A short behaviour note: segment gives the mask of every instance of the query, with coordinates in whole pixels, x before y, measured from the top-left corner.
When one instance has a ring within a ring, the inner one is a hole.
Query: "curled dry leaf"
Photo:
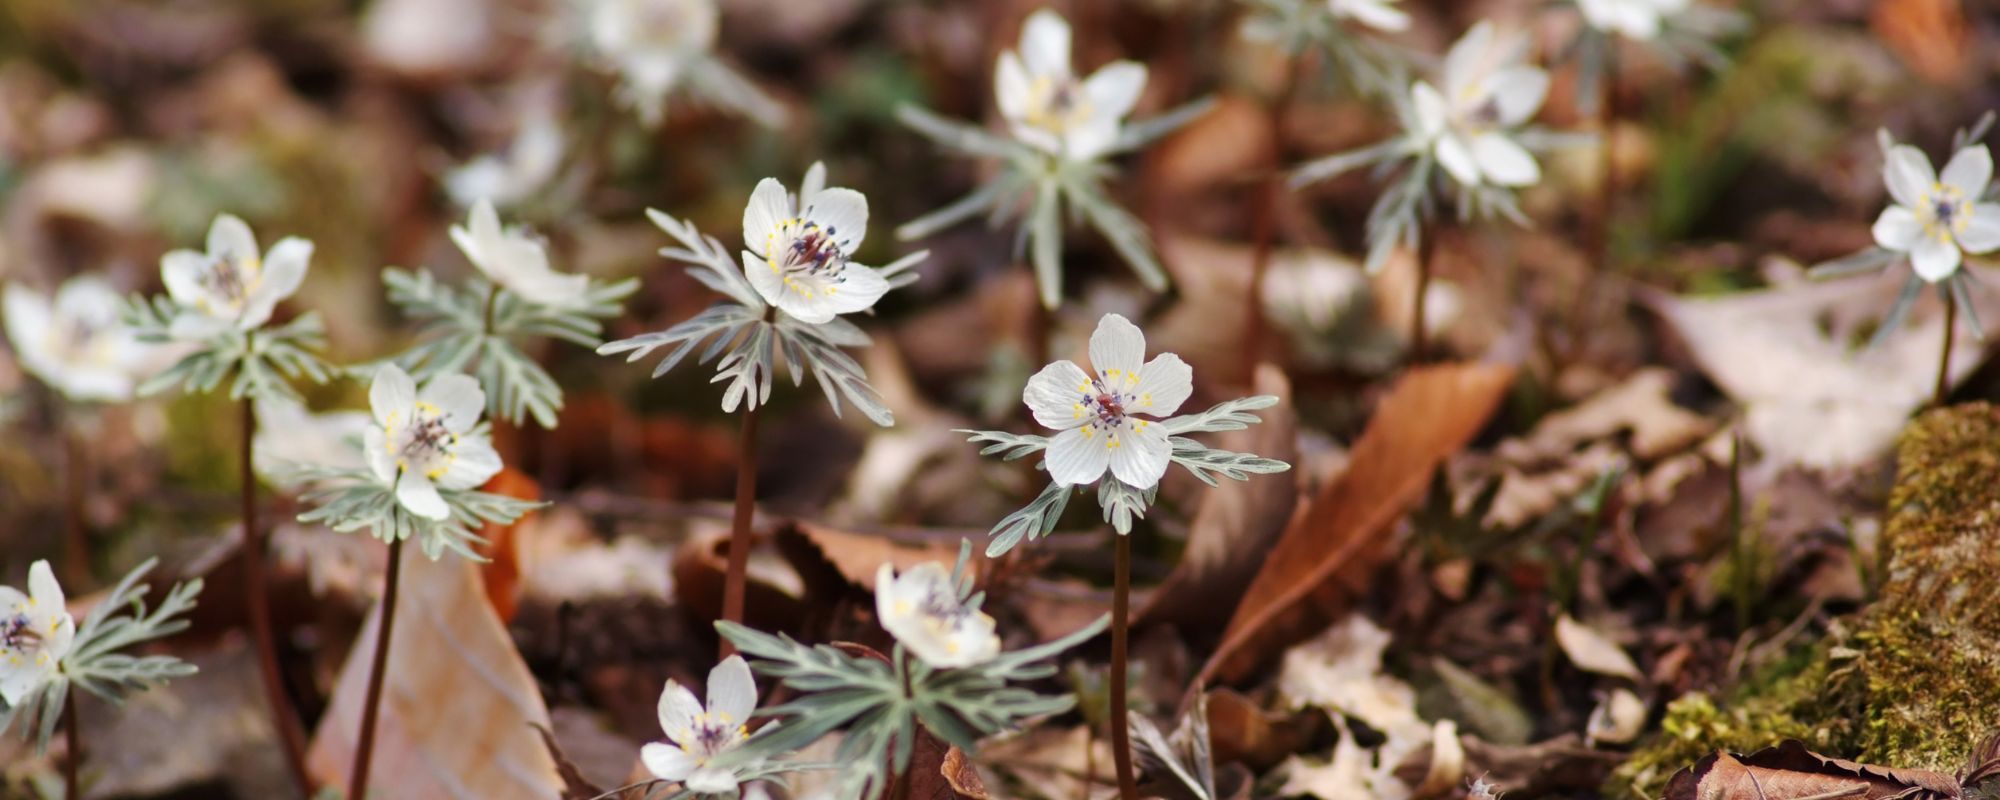
[[[672,565],[675,598],[700,630],[710,630],[714,621],[720,618],[727,563],[729,531],[716,530],[704,534],[692,536],[675,552]],[[771,566],[784,571],[783,564],[772,565],[765,553],[757,552],[769,537],[754,533],[744,597],[745,624],[758,630],[799,634],[808,626],[814,613],[795,591],[786,591]]]
[[[793,521],[780,528],[772,535],[776,546],[806,582],[809,595],[821,597],[835,587],[823,585],[835,575],[844,582],[871,592],[875,590],[875,576],[880,564],[892,564],[899,574],[922,563],[937,562],[949,567],[956,561],[957,550],[938,541],[915,544],[901,542],[884,536],[851,533],[808,522]],[[984,560],[975,550],[974,561]]]
[[[1623,678],[1636,682],[1641,679],[1641,673],[1628,654],[1606,636],[1565,614],[1558,619],[1555,628],[1557,641],[1566,656],[1579,668],[1592,673]]]
[[[1593,744],[1628,744],[1635,740],[1642,731],[1647,719],[1647,706],[1632,690],[1620,687],[1607,694],[1593,710],[1586,724],[1586,742]]]
[[[950,747],[946,754],[941,767],[941,772],[950,789],[959,797],[968,800],[991,800],[992,796],[988,791],[974,764],[964,752],[956,747]]]
[[[1718,752],[1675,774],[1668,784],[1664,800],[1724,800],[1728,798],[1762,798],[1766,800],[1796,800],[1842,798],[1861,800],[1941,800],[1960,797],[1963,789],[1955,778],[1938,772],[1873,766],[1813,753],[1799,740],[1787,740],[1777,746],[1742,756]]]
[[[542,800],[561,796],[565,785],[555,762],[533,728],[552,724],[536,682],[484,593],[476,565],[461,558],[407,558],[376,733],[373,774],[377,786],[396,788],[395,797],[445,798],[452,800]],[[308,767],[318,782],[337,786],[352,763],[380,613],[371,615],[343,668],[326,714],[322,718],[308,757]]]
[[[1184,633],[1214,631],[1227,622],[1230,609],[1214,599],[1239,596],[1261,566],[1261,557],[1282,532],[1293,515],[1300,495],[1294,475],[1273,475],[1246,481],[1225,481],[1221,486],[1204,490],[1191,523],[1182,559],[1137,614],[1135,628],[1157,623],[1174,625]],[[1214,446],[1227,450],[1249,452],[1295,464],[1299,462],[1296,413],[1291,403],[1291,386],[1281,370],[1267,363],[1256,368],[1253,394],[1281,397],[1281,403],[1259,413],[1263,423],[1241,430],[1217,435]]]
[[[519,537],[524,526],[537,516],[536,512],[531,511],[509,524],[486,523],[478,534],[488,542],[480,552],[490,560],[481,565],[480,572],[488,599],[503,623],[512,621],[518,609],[522,569]],[[508,465],[480,488],[484,491],[530,501],[538,501],[542,495],[537,481]]]
[[[586,779],[579,768],[569,760],[557,742],[553,733],[548,727],[534,723],[533,728],[540,737],[545,749],[554,761],[564,785],[559,800],[593,800],[603,794],[603,790],[599,788]]]
[[[1589,747],[1573,733],[1525,746],[1498,745],[1468,736],[1461,740],[1466,752],[1468,774],[1481,776],[1499,796],[1515,795],[1533,797],[1571,794],[1580,791],[1596,791],[1625,756]]]
[[[1207,711],[1211,749],[1216,764],[1239,762],[1260,774],[1282,762],[1293,753],[1303,751],[1328,728],[1326,715],[1314,712],[1283,714],[1267,712],[1239,693],[1226,688],[1218,688],[1207,693]]]
[[[1351,450],[1350,468],[1320,491],[1305,511],[1293,519],[1267,556],[1228,624],[1221,644],[1203,668],[1199,682],[1240,681],[1288,645],[1309,637],[1349,607],[1391,550],[1391,528],[1424,493],[1435,470],[1475,436],[1496,410],[1515,373],[1512,366],[1462,363],[1428,366],[1408,371],[1381,401],[1375,416]]]
[[[1502,482],[1485,523],[1509,530],[1534,520],[1589,487],[1605,471],[1625,457],[1624,450],[1610,440],[1629,433],[1629,454],[1640,461],[1651,462],[1693,446],[1713,431],[1713,421],[1675,404],[1669,396],[1675,377],[1668,369],[1647,368],[1637,371],[1621,383],[1601,391],[1573,407],[1547,415],[1526,436],[1504,441],[1494,450],[1501,462]]]

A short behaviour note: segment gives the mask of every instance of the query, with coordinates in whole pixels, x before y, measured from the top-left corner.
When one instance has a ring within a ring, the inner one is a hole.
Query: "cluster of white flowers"
[[[1546,72],[1525,62],[1528,41],[1519,34],[1500,36],[1489,22],[1481,22],[1469,31],[1448,51],[1443,68],[1443,91],[1422,80],[1411,85],[1411,101],[1419,140],[1431,148],[1440,165],[1463,186],[1476,186],[1487,183],[1511,188],[1538,183],[1541,173],[1535,158],[1513,138],[1517,129],[1535,116],[1546,96],[1550,80]]]
[[[1907,255],[1918,277],[1935,284],[1957,274],[1965,254],[1984,254],[2000,248],[2000,206],[1986,198],[1993,171],[1993,160],[1985,145],[1972,145],[1956,150],[1941,174],[1934,170],[1928,158],[1918,148],[1900,144],[1889,149],[1883,176],[1894,203],[1884,210],[1872,227],[1873,237],[1880,248]]]
[[[1018,50],[1004,51],[999,58],[995,75],[995,93],[1000,111],[1018,140],[1055,156],[1078,161],[1090,161],[1106,153],[1116,141],[1124,118],[1135,106],[1145,86],[1148,71],[1142,64],[1123,60],[1105,65],[1086,79],[1079,79],[1071,69],[1071,29],[1067,21],[1052,10],[1042,9],[1029,16],[1023,27]]]
[[[52,299],[15,283],[7,285],[4,292],[5,330],[23,367],[70,400],[80,402],[117,402],[130,399],[152,356],[153,349],[139,342],[133,332],[119,321],[123,298],[102,278],[82,274],[63,283]]]
[[[662,120],[669,95],[683,87],[704,100],[738,111],[771,126],[783,119],[782,107],[716,60],[712,52],[718,37],[720,14],[714,0],[580,0],[584,45],[620,77],[619,96],[635,109],[649,126]]]

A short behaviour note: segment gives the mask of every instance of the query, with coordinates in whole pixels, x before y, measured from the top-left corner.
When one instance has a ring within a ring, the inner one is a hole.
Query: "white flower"
[[[1000,56],[996,73],[996,99],[1016,138],[1040,150],[1079,161],[1089,160],[1107,151],[1117,139],[1121,122],[1137,103],[1146,82],[1147,69],[1133,61],[1119,61],[1106,65],[1086,79],[1079,80],[1071,69],[1071,28],[1057,12],[1042,8],[1025,21],[1018,51],[1006,51]]]
[[[690,64],[704,57],[716,41],[719,16],[714,0],[589,0],[586,25],[590,45],[622,75],[620,95],[637,109],[648,125],[661,119],[666,97],[684,76]]]
[[[371,414],[360,411],[336,411],[315,415],[297,400],[273,393],[256,397],[258,428],[253,444],[254,467],[264,479],[275,484],[286,484],[286,466],[317,466],[338,469],[362,469],[368,465],[355,444],[364,440],[371,425]]]
[[[1511,187],[1530,185],[1540,180],[1540,168],[1531,154],[1510,136],[1511,130],[1530,120],[1541,106],[1550,82],[1544,70],[1520,62],[1526,43],[1515,36],[1497,42],[1491,23],[1480,22],[1451,48],[1444,64],[1444,92],[1421,80],[1413,84],[1411,97],[1419,141],[1434,149],[1439,164],[1461,184],[1472,187],[1485,183]]]
[[[485,395],[475,378],[461,374],[436,376],[418,393],[411,377],[399,367],[388,364],[377,373],[369,391],[374,424],[365,431],[364,446],[368,466],[376,478],[394,487],[398,501],[411,513],[434,520],[447,519],[451,513],[438,489],[464,490],[480,486],[501,470],[502,463],[487,437],[471,434],[485,404]]]
[[[1142,414],[1158,418],[1172,414],[1192,393],[1192,370],[1176,354],[1164,353],[1145,363],[1145,339],[1139,328],[1118,314],[1106,314],[1090,339],[1089,354],[1095,373],[1089,373],[1068,359],[1052,363],[1030,378],[1022,397],[1040,424],[1061,431],[1048,442],[1046,461],[1052,480],[1065,486],[1095,482],[1108,468],[1118,480],[1141,491],[1155,486],[1169,466],[1170,445],[1167,432],[1156,422],[1138,417]]]
[[[853,189],[824,186],[824,167],[817,163],[807,173],[796,201],[778,180],[767,177],[757,185],[745,209],[743,220],[745,251],[742,256],[747,279],[765,301],[801,321],[814,324],[831,321],[835,316],[869,309],[890,288],[887,280],[871,267],[852,262],[852,255],[864,240],[868,215],[867,198]]]
[[[1353,19],[1364,25],[1378,30],[1400,32],[1409,28],[1410,18],[1406,12],[1396,7],[1397,0],[1328,0],[1329,9],[1334,17],[1340,19]]]
[[[447,173],[443,180],[447,192],[457,204],[467,207],[486,199],[505,207],[529,197],[555,176],[563,155],[564,138],[554,116],[545,111],[528,118],[506,149],[498,154],[484,154]]]
[[[29,573],[29,595],[10,587],[0,586],[0,697],[9,707],[15,707],[34,690],[57,673],[61,661],[70,649],[76,632],[74,620],[67,610],[64,594],[46,561],[38,560],[31,565]]]
[[[970,666],[989,660],[998,654],[1000,647],[993,617],[965,605],[948,569],[937,563],[928,562],[896,575],[892,564],[881,564],[876,575],[876,604],[879,623],[913,654],[930,666],[938,668],[956,668]]]
[[[1664,18],[1685,11],[1691,0],[1577,0],[1584,19],[1590,26],[1606,33],[1617,33],[1636,40],[1651,40],[1662,31]]]
[[[641,760],[649,771],[660,780],[681,782],[687,790],[699,794],[728,794],[738,790],[738,778],[731,770],[707,766],[709,761],[749,739],[746,723],[757,705],[757,690],[749,668],[740,656],[730,656],[712,669],[707,680],[708,701],[706,707],[686,688],[673,681],[666,683],[658,704],[659,722],[670,743],[648,743],[641,748]]]
[[[1891,148],[1884,169],[1885,181],[1895,203],[1883,211],[1872,229],[1874,239],[1882,248],[1907,253],[1917,275],[1934,284],[1955,274],[1965,253],[1982,254],[2000,248],[2000,204],[1982,201],[1994,170],[1991,155],[1983,144],[1956,151],[1941,175],[1936,174],[1926,156],[1914,147],[1902,145]]]
[[[522,229],[502,227],[493,203],[481,199],[470,211],[467,226],[452,226],[449,232],[452,239],[475,267],[502,287],[528,302],[557,309],[573,309],[587,304],[588,276],[562,273],[551,268],[543,243]]]
[[[171,298],[184,311],[174,318],[170,334],[180,339],[204,339],[229,330],[250,331],[268,322],[277,303],[295,292],[304,278],[313,252],[313,243],[296,237],[286,237],[261,256],[249,226],[234,215],[222,214],[215,219],[208,232],[205,253],[184,249],[172,251],[161,257],[162,279]]]
[[[136,376],[143,372],[151,349],[137,341],[133,333],[119,322],[121,297],[106,281],[93,276],[80,276],[65,282],[51,299],[17,284],[7,285],[4,296],[5,329],[23,367],[69,398],[78,401],[121,401],[131,398]]]

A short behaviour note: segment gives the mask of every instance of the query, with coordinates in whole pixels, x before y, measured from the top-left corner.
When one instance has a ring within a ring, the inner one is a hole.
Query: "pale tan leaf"
[[[1641,676],[1636,665],[1625,651],[1607,637],[1565,614],[1558,619],[1556,626],[1556,636],[1559,646],[1574,665],[1588,672],[1639,681]]]

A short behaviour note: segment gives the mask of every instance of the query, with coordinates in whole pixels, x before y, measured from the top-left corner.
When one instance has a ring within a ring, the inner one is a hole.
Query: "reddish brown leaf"
[[[1860,800],[1884,800],[1889,797],[1910,800],[1938,800],[1961,797],[1961,789],[1957,779],[1937,772],[1872,766],[1812,753],[1801,741],[1791,740],[1744,757],[1718,751],[1672,776],[1665,793],[1666,800],[1725,800],[1731,798],[1761,798],[1765,800],[1831,800],[1836,797]]]
[[[963,800],[992,800],[992,796],[987,789],[973,764],[963,751],[953,746],[947,751],[941,769],[942,775],[953,792]]]
[[[773,534],[774,541],[783,555],[806,580],[809,593],[823,598],[836,587],[822,585],[834,579],[873,592],[878,566],[888,563],[900,572],[923,563],[936,562],[949,566],[956,562],[957,550],[938,541],[921,544],[904,543],[882,536],[851,533],[811,523],[796,521],[785,525]]]
[[[727,563],[729,531],[720,531],[693,537],[682,544],[674,554],[672,566],[676,599],[700,630],[710,630],[713,622],[720,618]],[[809,609],[800,599],[762,580],[753,573],[748,576],[745,587],[745,624],[762,631],[800,634],[811,623]],[[752,559],[758,558],[756,549],[767,537],[753,534]]]
[[[1434,470],[1469,441],[1494,413],[1515,372],[1509,365],[1467,364],[1425,366],[1406,373],[1379,405],[1375,416],[1351,450],[1349,470],[1323,488],[1308,508],[1289,525],[1240,602],[1218,649],[1205,665],[1198,683],[1240,680],[1287,645],[1306,639],[1348,606],[1389,552],[1393,538],[1384,534],[1426,490]]]
[[[1918,75],[1934,83],[1955,84],[1967,76],[1970,32],[1961,0],[1879,0],[1873,7],[1870,17],[1871,28]]]
[[[1210,691],[1207,698],[1207,710],[1211,751],[1216,764],[1240,762],[1261,774],[1298,752],[1308,749],[1311,743],[1328,725],[1326,714],[1315,712],[1287,715],[1268,713],[1237,692],[1223,688]]]
[[[511,622],[518,608],[521,568],[517,543],[517,529],[535,513],[530,512],[510,524],[485,523],[478,534],[488,542],[480,551],[490,560],[481,565],[480,573],[488,600],[503,622]],[[482,487],[482,491],[530,501],[540,500],[540,486],[536,481],[512,467],[504,468]]]

